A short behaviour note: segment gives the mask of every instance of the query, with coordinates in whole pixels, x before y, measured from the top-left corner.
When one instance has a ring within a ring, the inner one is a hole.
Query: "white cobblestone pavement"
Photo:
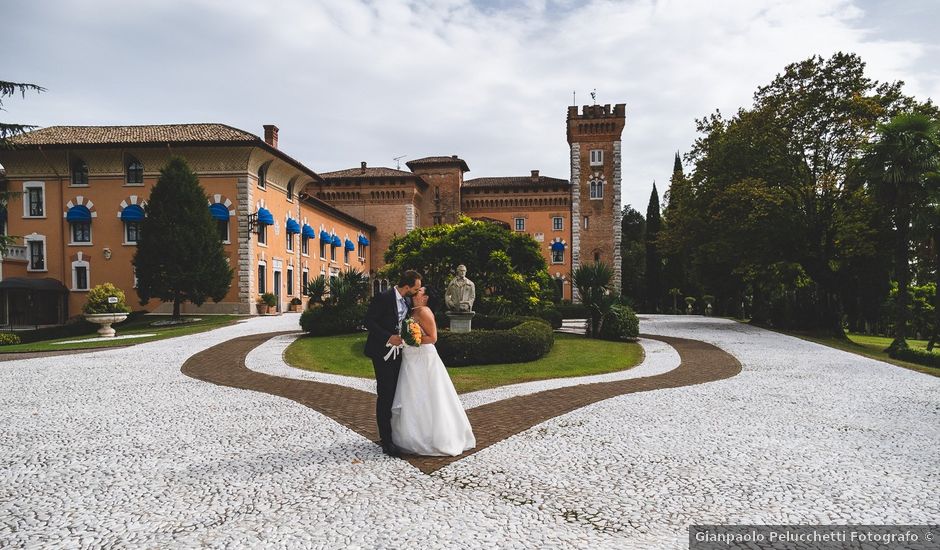
[[[237,336],[296,328],[297,315],[256,319],[207,333],[102,352],[0,363],[0,547],[161,547],[406,548],[499,547],[684,548],[691,523],[937,523],[939,518],[940,379],[725,320],[659,316],[642,319],[642,331],[705,340],[739,357],[744,371],[731,379],[695,386],[631,394],[603,401],[536,426],[427,476],[403,461],[384,457],[372,443],[296,402],[260,393],[216,386],[182,376],[179,366],[192,354]]]

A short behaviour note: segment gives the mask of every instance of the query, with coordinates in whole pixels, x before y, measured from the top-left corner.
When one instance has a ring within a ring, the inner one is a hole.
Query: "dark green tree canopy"
[[[42,92],[46,89],[35,84],[0,81],[0,110],[3,110],[3,100],[4,98],[13,96],[18,93],[24,98],[27,91]],[[9,138],[34,128],[34,125],[12,123],[0,122],[0,147],[5,147]]]
[[[442,297],[459,264],[467,266],[469,278],[475,282],[477,297],[474,309],[483,313],[534,313],[547,306],[551,301],[553,291],[545,260],[536,241],[527,234],[514,232],[493,223],[474,221],[464,217],[456,224],[417,228],[406,235],[393,238],[385,255],[386,264],[379,273],[394,283],[402,272],[408,269],[415,269],[423,275],[423,283],[432,299],[442,307]]]
[[[181,302],[188,301],[201,306],[209,297],[216,302],[222,300],[230,288],[233,272],[226,259],[218,231],[207,206],[207,196],[198,179],[183,159],[175,157],[163,168],[146,206],[146,215],[141,227],[141,235],[133,261],[138,279],[137,291],[142,304],[152,298],[174,302],[174,317],[179,317]]]

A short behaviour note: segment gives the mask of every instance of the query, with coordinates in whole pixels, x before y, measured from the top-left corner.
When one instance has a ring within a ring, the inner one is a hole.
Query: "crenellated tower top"
[[[610,104],[604,105],[583,105],[580,114],[578,106],[569,106],[567,117],[567,137],[569,145],[575,142],[590,141],[619,140],[625,125],[625,104],[615,104],[612,109]]]

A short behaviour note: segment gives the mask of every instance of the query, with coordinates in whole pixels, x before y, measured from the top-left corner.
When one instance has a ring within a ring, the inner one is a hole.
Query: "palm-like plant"
[[[912,220],[916,206],[922,203],[927,191],[927,174],[936,171],[940,152],[940,133],[937,122],[924,115],[916,114],[902,114],[879,126],[877,130],[878,139],[870,147],[867,160],[872,174],[871,182],[891,213],[895,229],[895,265],[898,288],[894,339],[887,350],[888,352],[907,347],[906,331],[911,315],[909,289],[911,280],[910,259],[910,240]]]
[[[322,274],[307,283],[306,292],[309,297],[309,304],[321,304],[329,306],[348,306],[360,303],[369,295],[369,281],[362,272],[354,268],[350,268],[328,279]]]
[[[590,316],[588,330],[588,337],[596,337],[599,333],[599,325],[604,312],[617,300],[611,293],[611,287],[613,279],[613,269],[603,262],[581,265],[575,271],[572,278],[582,302],[589,312]]]

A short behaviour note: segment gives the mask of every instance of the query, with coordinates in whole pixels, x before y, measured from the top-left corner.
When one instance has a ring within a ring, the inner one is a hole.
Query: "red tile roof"
[[[517,177],[490,177],[465,180],[463,184],[464,188],[507,188],[546,187],[559,186],[567,188],[571,185],[568,180],[543,176],[538,176],[535,180],[530,176],[519,176]]]
[[[22,146],[39,145],[94,145],[117,144],[210,142],[264,142],[258,136],[230,126],[214,123],[194,124],[144,125],[132,126],[52,126],[17,135],[10,140],[13,144]]]

